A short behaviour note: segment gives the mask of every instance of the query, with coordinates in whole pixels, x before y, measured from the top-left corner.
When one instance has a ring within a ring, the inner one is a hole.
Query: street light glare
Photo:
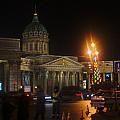
[[[93,43],[92,42],[91,47],[95,47],[95,44]]]
[[[92,51],[88,50],[88,54],[91,55]]]
[[[95,55],[98,55],[100,53],[97,51],[95,51]]]

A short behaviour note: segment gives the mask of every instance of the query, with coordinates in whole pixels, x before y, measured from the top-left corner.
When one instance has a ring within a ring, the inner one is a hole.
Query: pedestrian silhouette
[[[89,109],[88,105],[87,104],[87,109],[85,113],[86,113],[87,117],[88,116],[90,112]]]
[[[34,120],[38,120],[40,116],[41,120],[45,120],[45,96],[44,91],[39,85],[37,88],[37,94],[36,92],[37,96],[36,109],[35,117]]]
[[[59,120],[60,108],[60,96],[59,87],[55,86],[57,87],[54,87],[53,95],[52,95],[53,109],[52,117],[54,118],[58,118]]]
[[[17,116],[17,120],[28,120],[29,118],[29,97],[25,95],[24,90],[25,89],[21,89],[19,90],[18,103],[18,109]]]

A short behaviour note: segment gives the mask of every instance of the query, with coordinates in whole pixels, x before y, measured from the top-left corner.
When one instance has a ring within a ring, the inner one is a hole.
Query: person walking
[[[39,85],[37,88],[37,98],[36,111],[34,120],[38,120],[39,118],[40,115],[41,120],[45,120],[45,96],[44,91]]]
[[[52,97],[53,106],[53,110],[52,113],[53,111],[52,116],[54,118],[58,118],[59,120],[60,108],[60,96],[59,87],[54,87],[54,89]]]

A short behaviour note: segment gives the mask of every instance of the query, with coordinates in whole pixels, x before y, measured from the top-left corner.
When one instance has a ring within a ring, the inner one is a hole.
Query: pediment
[[[42,65],[43,66],[81,66],[81,64],[80,63],[73,60],[67,57],[62,57],[57,59]]]

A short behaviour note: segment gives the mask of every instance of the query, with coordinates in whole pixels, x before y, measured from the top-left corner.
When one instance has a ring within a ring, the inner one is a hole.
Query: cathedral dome
[[[22,51],[27,52],[25,53],[30,53],[32,55],[37,55],[35,54],[39,55],[37,54],[45,55],[49,54],[49,40],[47,31],[45,27],[41,24],[40,23],[38,19],[37,13],[35,11],[35,14],[34,14],[32,22],[27,26],[26,27],[22,35],[23,35],[23,37],[21,41],[23,42],[21,42],[22,46]]]
[[[46,34],[47,35],[48,34],[46,28],[41,24],[40,23],[38,19],[37,13],[35,13],[33,17],[33,18],[32,22],[28,25],[26,27],[23,33],[23,38],[30,37],[36,37],[40,36],[44,34],[45,35]]]

